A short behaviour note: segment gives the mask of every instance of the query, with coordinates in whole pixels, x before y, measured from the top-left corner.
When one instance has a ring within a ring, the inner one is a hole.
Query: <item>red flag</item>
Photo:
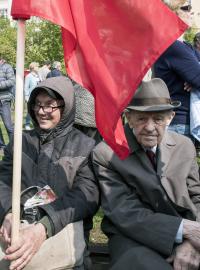
[[[117,0],[113,1],[101,0],[13,0],[11,13],[14,18],[27,18],[30,16],[39,16],[61,26],[62,28],[63,43],[65,56],[65,61],[68,73],[73,79],[81,84],[92,92],[95,98],[96,121],[98,129],[106,141],[121,158],[125,158],[128,154],[128,145],[124,134],[120,116],[123,110],[129,102],[133,95],[138,85],[147,71],[162,53],[174,40],[178,38],[187,27],[172,11],[163,4],[161,0]]]

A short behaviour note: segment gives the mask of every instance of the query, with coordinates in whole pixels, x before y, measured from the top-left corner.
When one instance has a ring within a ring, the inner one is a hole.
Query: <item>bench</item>
[[[93,267],[92,270],[108,270],[109,268],[109,255],[108,248],[107,244],[91,243],[89,246],[91,260],[92,260]]]

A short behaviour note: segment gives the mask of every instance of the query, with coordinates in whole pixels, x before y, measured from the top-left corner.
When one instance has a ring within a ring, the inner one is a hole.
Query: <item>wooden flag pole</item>
[[[22,153],[22,137],[23,115],[23,94],[24,72],[24,63],[25,41],[25,20],[17,20],[17,44],[16,67],[16,84],[15,107],[15,116],[14,121],[15,125],[14,132],[14,144],[13,167],[13,179],[12,202],[12,235],[11,240],[12,244],[17,241],[19,237],[20,219],[20,204],[21,182],[21,175]]]

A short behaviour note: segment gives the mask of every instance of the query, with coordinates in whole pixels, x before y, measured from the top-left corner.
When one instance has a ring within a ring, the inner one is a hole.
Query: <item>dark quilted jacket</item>
[[[9,64],[5,63],[1,64],[0,65],[0,100],[5,99],[10,99],[12,91],[12,89],[15,84],[15,77],[14,72],[12,68]]]
[[[97,184],[91,166],[90,153],[94,146],[94,141],[73,127],[75,114],[75,108],[74,91],[71,82],[65,77],[49,78],[42,82],[32,91],[28,105],[29,111],[35,125],[35,129],[31,131],[23,133],[22,180],[22,190],[28,187],[35,185],[43,187],[48,184],[53,189],[57,196],[57,200],[43,207],[46,216],[50,219],[53,226],[53,234],[57,233],[69,223],[84,219],[86,231],[91,228],[91,220],[97,209],[98,205],[98,197],[99,197]],[[46,133],[39,128],[35,120],[31,105],[34,101],[40,87],[45,87],[50,88],[59,93],[63,98],[65,102],[65,108],[60,123],[52,130]],[[5,156],[3,160],[0,164],[0,220],[2,221],[5,214],[11,206],[12,164],[12,152],[13,146],[10,142],[5,152]]]

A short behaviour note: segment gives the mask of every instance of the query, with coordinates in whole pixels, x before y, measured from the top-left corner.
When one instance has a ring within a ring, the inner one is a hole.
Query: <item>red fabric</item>
[[[117,0],[113,1],[105,0],[19,0],[13,0],[12,5],[12,16],[15,18],[26,18],[29,16],[38,16],[49,20],[62,27],[62,32],[66,66],[68,74],[75,80],[91,91],[95,97],[96,115],[97,127],[105,140],[121,158],[125,158],[128,154],[129,150],[120,119],[120,115],[132,97],[138,85],[146,72],[167,47],[176,39],[178,38],[187,27],[180,19],[163,4],[161,0]]]

